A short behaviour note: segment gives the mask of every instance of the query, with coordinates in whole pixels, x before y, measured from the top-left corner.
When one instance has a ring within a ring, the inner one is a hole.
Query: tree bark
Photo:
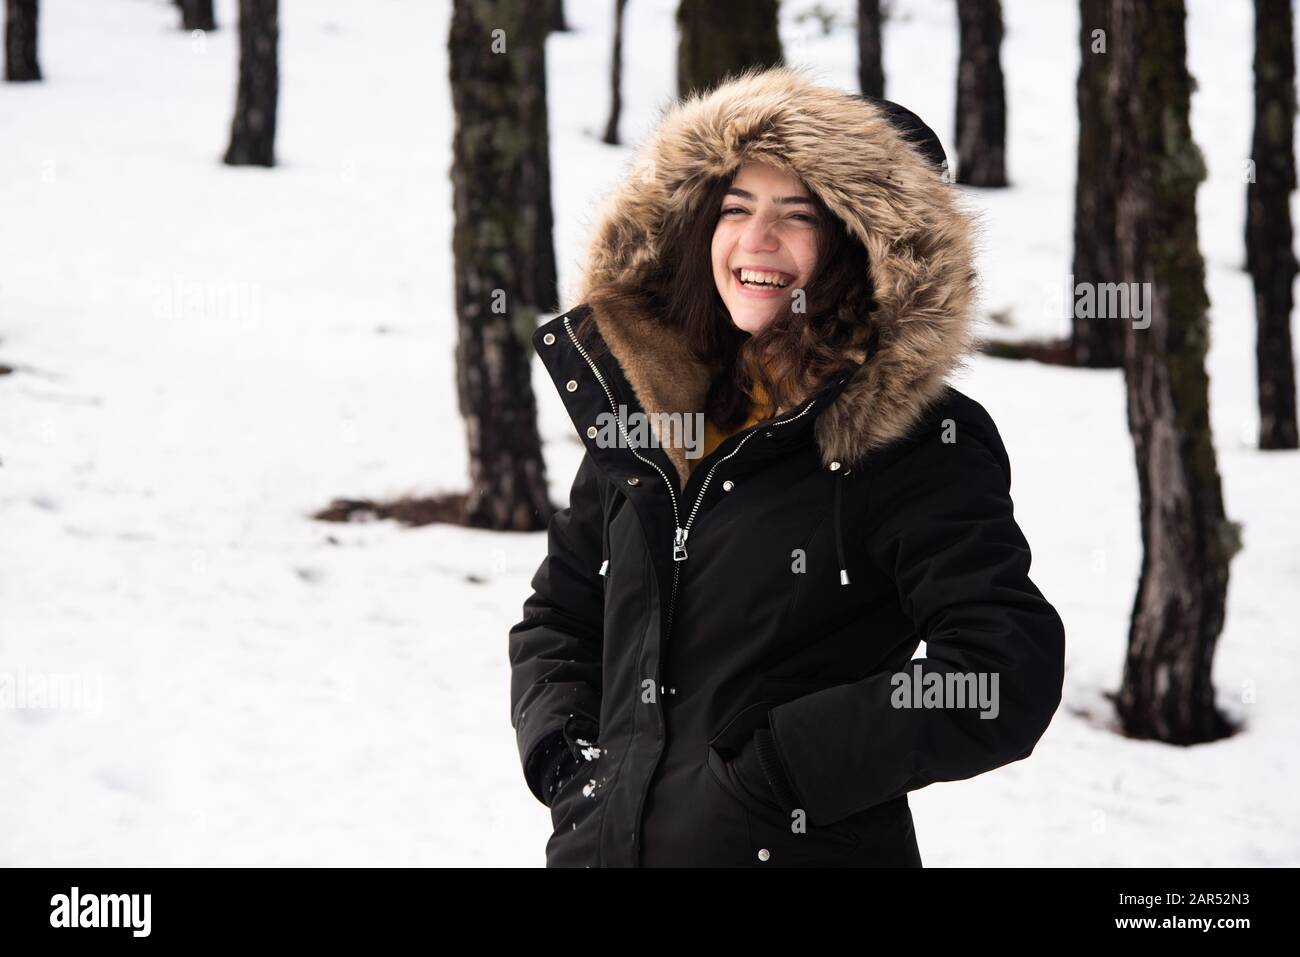
[[[182,29],[189,31],[195,30],[212,31],[216,29],[213,0],[180,0],[179,4],[182,16]]]
[[[547,129],[533,114],[545,113],[544,52],[548,10],[541,4],[500,3],[493,0],[455,0],[448,42],[451,90],[455,120],[451,173],[455,215],[453,233],[454,278],[458,331],[456,358],[459,406],[466,423],[471,487],[466,506],[468,524],[495,529],[530,530],[545,528],[552,513],[531,382],[532,337],[540,310],[534,262],[538,231],[538,178],[549,173],[543,158],[548,145],[535,139]]]
[[[511,56],[521,59],[524,69],[519,74],[520,118],[527,148],[521,168],[521,195],[529,199],[520,207],[531,226],[531,240],[520,252],[524,278],[519,292],[541,311],[554,313],[559,311],[558,273],[553,240],[554,229],[549,156],[549,136],[545,47],[548,24],[532,16],[531,11],[519,21],[525,31]]]
[[[563,0],[548,0],[550,8],[550,23],[549,28],[551,32],[564,32],[569,30],[565,16]]]
[[[270,167],[275,165],[274,148],[278,94],[278,0],[239,0],[240,61],[237,101],[232,127],[230,143],[223,162],[231,165],[258,165]]]
[[[859,0],[857,21],[858,29],[858,51],[859,85],[861,93],[880,98],[884,97],[885,81],[883,67],[882,23],[880,0]]]
[[[611,104],[609,116],[602,141],[611,145],[619,145],[618,127],[621,114],[621,90],[623,33],[624,16],[627,0],[615,0],[615,15],[611,69]]]
[[[1109,166],[1113,117],[1113,108],[1108,87],[1111,52],[1108,46],[1110,35],[1108,10],[1110,0],[1080,0],[1079,44],[1081,59],[1076,88],[1078,126],[1072,278],[1073,285],[1082,284],[1095,290],[1102,284],[1118,281],[1113,180]],[[1124,318],[1107,315],[1099,308],[1094,316],[1071,314],[1071,348],[1074,365],[1111,368],[1124,365]]]
[[[1290,324],[1293,305],[1292,286],[1297,271],[1289,197],[1295,188],[1294,129],[1297,113],[1292,9],[1290,0],[1255,0],[1254,123],[1251,153],[1254,173],[1247,187],[1246,261],[1254,287],[1257,327],[1256,352],[1260,424],[1259,445],[1261,449],[1297,449],[1297,423],[1295,369]]]
[[[960,35],[956,129],[959,183],[984,187],[1003,187],[1007,185],[1005,166],[1005,141],[1006,107],[1000,53],[1003,31],[1000,0],[957,0]]]
[[[1224,620],[1230,558],[1239,547],[1239,527],[1226,519],[1210,426],[1205,358],[1209,335],[1203,261],[1197,243],[1196,189],[1205,174],[1202,157],[1191,137],[1189,114],[1191,79],[1186,68],[1183,0],[1111,0],[1111,36],[1113,57],[1110,89],[1115,107],[1111,169],[1117,192],[1116,223],[1121,281],[1147,284],[1147,315],[1125,327],[1125,364],[1128,416],[1139,480],[1143,556],[1117,710],[1126,735],[1187,745],[1212,740],[1232,730],[1215,705],[1211,674],[1213,654]]]
[[[38,0],[6,0],[5,51],[5,80],[12,82],[40,81],[42,77],[37,54]]]
[[[677,12],[679,35],[678,60],[678,96],[711,89],[724,79],[753,66],[764,67],[782,65],[783,59],[778,29],[778,0],[680,0]]]

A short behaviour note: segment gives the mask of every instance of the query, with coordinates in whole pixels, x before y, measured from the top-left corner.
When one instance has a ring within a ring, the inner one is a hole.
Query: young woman
[[[567,507],[550,522],[547,553],[509,640],[514,725],[526,782],[553,815],[547,866],[921,866],[906,794],[934,782],[964,779],[1029,756],[1060,703],[1065,632],[1058,614],[1029,579],[1030,550],[1013,517],[1008,456],[987,411],[944,381],[968,353],[975,277],[970,234],[936,136],[917,117],[895,104],[822,87],[800,69],[751,71],[673,107],[598,218],[574,309],[540,326],[533,341],[586,448]],[[691,415],[706,428],[669,428]],[[639,444],[634,416],[652,422]]]

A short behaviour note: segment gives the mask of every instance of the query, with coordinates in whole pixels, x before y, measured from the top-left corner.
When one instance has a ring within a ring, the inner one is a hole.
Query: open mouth
[[[773,290],[788,287],[794,278],[791,274],[773,270],[760,270],[745,268],[732,269],[736,281],[747,288]]]

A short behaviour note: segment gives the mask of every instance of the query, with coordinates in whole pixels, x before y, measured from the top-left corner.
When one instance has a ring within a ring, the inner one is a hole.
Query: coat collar
[[[878,309],[871,317],[879,325],[878,348],[870,355],[845,356],[856,365],[847,381],[833,386],[813,428],[822,461],[856,464],[868,453],[906,435],[943,392],[947,376],[965,362],[973,347],[972,312],[976,277],[970,216],[958,206],[958,192],[891,121],[881,103],[818,84],[801,68],[780,67],[744,73],[709,92],[696,94],[672,106],[634,160],[630,176],[606,199],[596,218],[576,291],[580,304],[602,283],[643,276],[655,262],[665,224],[673,217],[700,215],[699,203],[711,177],[733,174],[748,159],[765,162],[792,172],[821,197],[867,250]],[[648,315],[596,315],[595,324],[645,412],[696,413],[703,409],[710,373],[693,355],[677,327]],[[685,472],[684,451],[664,448],[681,475]]]

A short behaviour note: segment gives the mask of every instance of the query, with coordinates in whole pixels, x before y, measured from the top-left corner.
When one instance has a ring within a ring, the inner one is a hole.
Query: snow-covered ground
[[[454,394],[446,2],[321,0],[284,3],[278,170],[234,170],[221,165],[235,89],[234,0],[217,3],[220,29],[199,42],[177,30],[171,0],[44,0],[40,36],[45,84],[0,86],[0,361],[20,368],[0,381],[0,675],[26,691],[54,672],[81,682],[76,708],[0,708],[0,865],[540,865],[551,822],[523,784],[509,714],[506,640],[545,548],[545,535],[315,522],[308,515],[337,495],[385,497],[460,489],[465,482],[464,438]],[[1103,693],[1118,684],[1140,551],[1135,480],[1120,375],[979,358],[956,384],[990,409],[1010,449],[1018,516],[1035,551],[1034,578],[1068,623],[1068,667],[1063,707],[1031,759],[965,782],[934,785],[911,795],[925,865],[1267,865],[1300,863],[1300,828],[1295,821],[1300,550],[1299,455],[1254,452],[1253,313],[1241,237],[1251,113],[1251,7],[1193,0],[1188,21],[1196,135],[1210,167],[1198,199],[1215,334],[1210,359],[1213,418],[1228,511],[1246,527],[1214,673],[1222,707],[1247,723],[1238,738],[1185,750],[1115,736]],[[984,222],[984,309],[1011,311],[1013,337],[1063,333],[1067,322],[1048,305],[1068,270],[1073,178],[1076,5],[1068,0],[1005,0],[1011,190],[969,193]],[[573,31],[548,41],[556,238],[563,284],[570,285],[595,204],[622,172],[627,149],[602,146],[611,1],[565,0]],[[946,0],[898,0],[886,34],[887,93],[928,119],[952,154],[956,14]],[[638,0],[628,6],[624,138],[639,140],[673,90],[673,0]],[[830,38],[796,18],[812,0],[788,0],[782,17],[789,58],[850,89],[855,86],[851,1],[827,5],[847,16]],[[535,369],[554,500],[563,504],[581,446],[539,363]]]

